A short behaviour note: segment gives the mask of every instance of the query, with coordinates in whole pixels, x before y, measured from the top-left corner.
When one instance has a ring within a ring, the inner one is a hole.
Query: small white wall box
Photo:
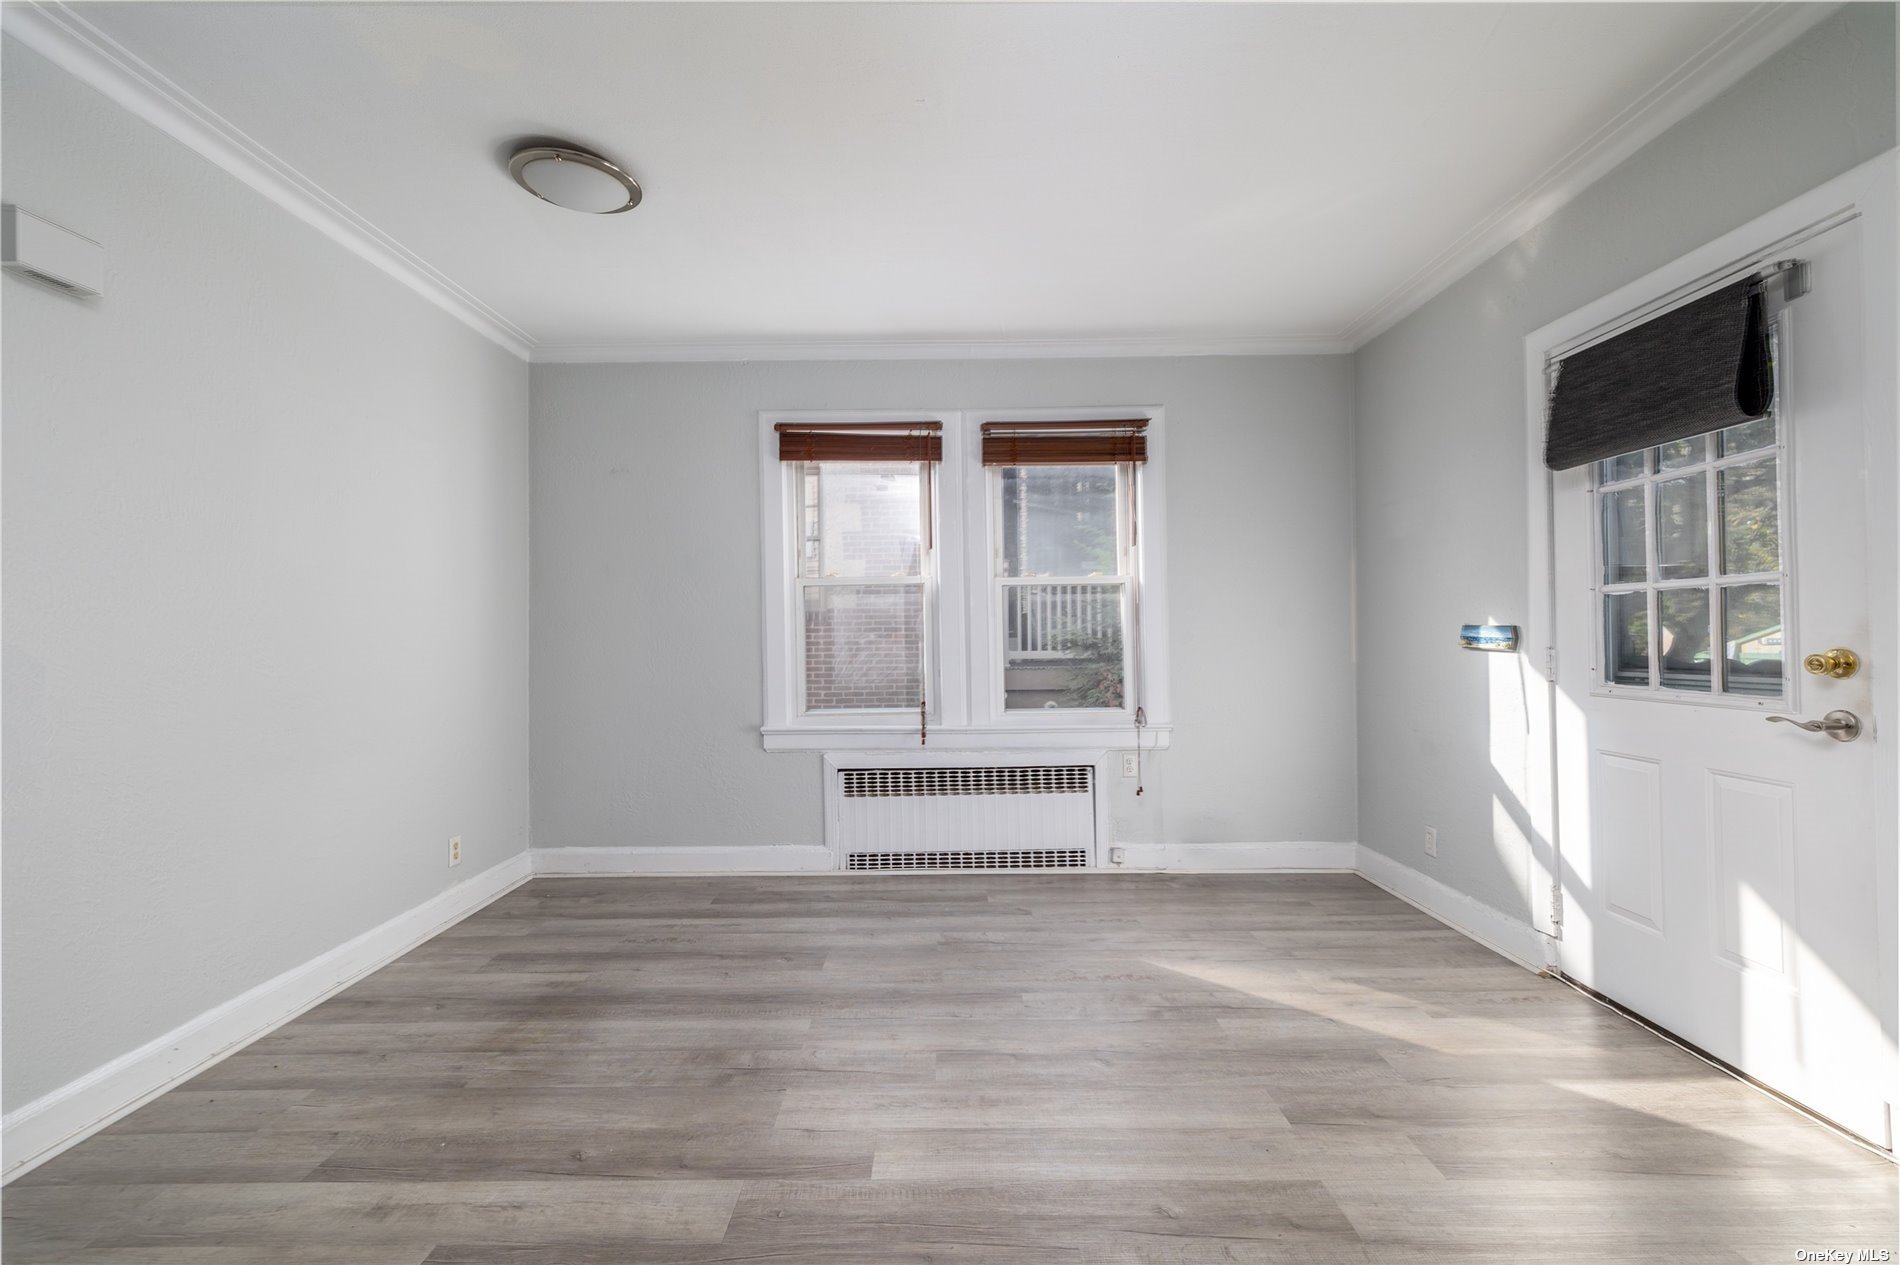
[[[102,294],[105,277],[105,250],[98,243],[15,206],[0,206],[0,267],[35,279],[77,296],[97,296]]]

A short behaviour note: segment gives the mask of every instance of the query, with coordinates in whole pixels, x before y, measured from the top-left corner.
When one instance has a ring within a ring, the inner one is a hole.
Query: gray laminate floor
[[[5,1260],[16,1265],[505,1265],[1030,1263],[1794,1261],[1797,1249],[1895,1247],[1895,1168],[1549,980],[1532,977],[1353,876],[1027,875],[537,880],[4,1190]]]

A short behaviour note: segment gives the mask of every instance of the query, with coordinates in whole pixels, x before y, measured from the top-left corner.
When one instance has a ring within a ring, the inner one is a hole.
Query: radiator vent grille
[[[1030,766],[931,768],[841,769],[842,795],[854,798],[884,798],[918,796],[1087,794],[1091,791],[1093,766]]]
[[[854,852],[847,855],[847,871],[1013,869],[1086,868],[1088,863],[1087,849],[1055,849],[993,851]]]

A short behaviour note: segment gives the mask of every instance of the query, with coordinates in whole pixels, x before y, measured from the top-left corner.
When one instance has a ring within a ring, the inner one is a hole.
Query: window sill
[[[1087,724],[1039,725],[1033,728],[1014,726],[930,727],[924,750],[993,751],[1099,748],[1104,750],[1135,749],[1135,730],[1129,722],[1119,720],[1114,724]],[[897,728],[887,725],[805,725],[794,727],[765,727],[761,731],[765,751],[800,751],[918,749],[920,745],[917,728]],[[1167,750],[1170,745],[1172,725],[1152,724],[1140,730],[1142,750]]]

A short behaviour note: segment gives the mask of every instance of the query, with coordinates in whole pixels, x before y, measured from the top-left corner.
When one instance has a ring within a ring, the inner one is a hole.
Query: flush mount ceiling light
[[[515,151],[508,167],[515,181],[536,197],[557,206],[586,213],[613,214],[631,210],[642,201],[642,187],[622,169],[597,154],[568,146],[536,144]]]

